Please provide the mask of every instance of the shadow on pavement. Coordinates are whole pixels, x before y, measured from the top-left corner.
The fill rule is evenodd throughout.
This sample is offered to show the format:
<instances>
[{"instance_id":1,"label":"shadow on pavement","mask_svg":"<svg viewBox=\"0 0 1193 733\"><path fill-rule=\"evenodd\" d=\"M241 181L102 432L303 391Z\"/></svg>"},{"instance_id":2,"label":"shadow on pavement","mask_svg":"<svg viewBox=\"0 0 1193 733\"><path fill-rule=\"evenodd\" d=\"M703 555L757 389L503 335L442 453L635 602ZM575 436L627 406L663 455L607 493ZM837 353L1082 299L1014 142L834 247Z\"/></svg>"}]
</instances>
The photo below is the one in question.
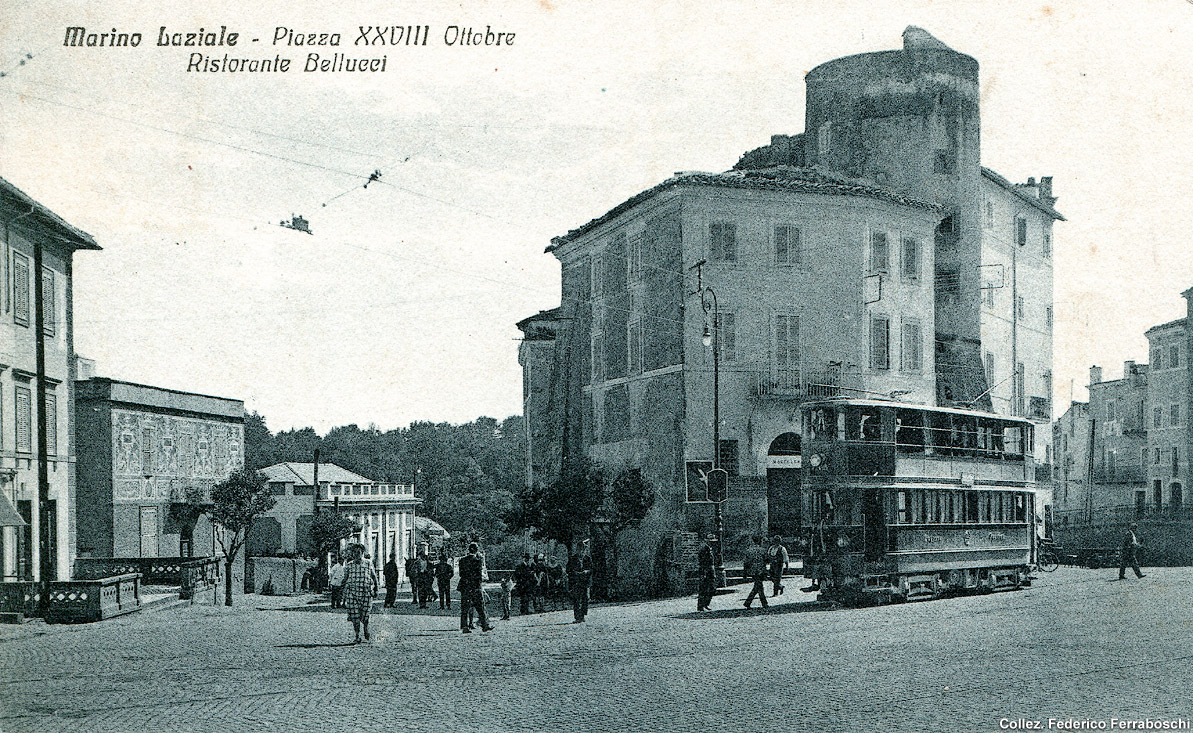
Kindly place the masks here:
<instances>
[{"instance_id":1,"label":"shadow on pavement","mask_svg":"<svg viewBox=\"0 0 1193 733\"><path fill-rule=\"evenodd\" d=\"M346 642L342 643L321 643L299 644L288 644L278 645L274 648L291 649L305 649L328 648L335 648L357 646L356 642Z\"/></svg>"},{"instance_id":2,"label":"shadow on pavement","mask_svg":"<svg viewBox=\"0 0 1193 733\"><path fill-rule=\"evenodd\" d=\"M671 616L675 618L685 620L713 620L765 615L776 615L830 610L833 605L827 602L811 601L794 603L773 604L766 608L757 607L751 608L740 607L736 608L719 609L705 612L693 612Z\"/></svg>"}]
</instances>

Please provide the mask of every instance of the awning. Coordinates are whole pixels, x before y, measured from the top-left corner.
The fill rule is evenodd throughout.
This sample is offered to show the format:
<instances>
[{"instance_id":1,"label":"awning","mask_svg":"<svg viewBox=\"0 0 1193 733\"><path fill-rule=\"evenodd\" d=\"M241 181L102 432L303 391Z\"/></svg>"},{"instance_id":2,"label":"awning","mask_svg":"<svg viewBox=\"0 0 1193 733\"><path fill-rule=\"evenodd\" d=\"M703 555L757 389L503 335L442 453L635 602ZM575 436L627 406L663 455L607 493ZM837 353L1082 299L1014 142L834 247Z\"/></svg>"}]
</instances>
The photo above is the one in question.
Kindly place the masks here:
<instances>
[{"instance_id":1,"label":"awning","mask_svg":"<svg viewBox=\"0 0 1193 733\"><path fill-rule=\"evenodd\" d=\"M21 527L26 525L26 523L14 508L11 502L6 495L0 493L0 527L10 526L17 527Z\"/></svg>"}]
</instances>

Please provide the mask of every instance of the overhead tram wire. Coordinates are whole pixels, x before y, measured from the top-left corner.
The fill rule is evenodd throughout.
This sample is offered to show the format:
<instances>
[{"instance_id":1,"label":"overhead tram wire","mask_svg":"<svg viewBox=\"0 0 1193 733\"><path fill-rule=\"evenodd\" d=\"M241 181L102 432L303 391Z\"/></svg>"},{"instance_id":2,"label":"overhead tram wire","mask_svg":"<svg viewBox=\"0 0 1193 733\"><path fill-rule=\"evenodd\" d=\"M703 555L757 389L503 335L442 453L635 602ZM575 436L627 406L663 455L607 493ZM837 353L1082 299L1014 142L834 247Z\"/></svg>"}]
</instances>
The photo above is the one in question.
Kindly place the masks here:
<instances>
[{"instance_id":1,"label":"overhead tram wire","mask_svg":"<svg viewBox=\"0 0 1193 733\"><path fill-rule=\"evenodd\" d=\"M37 96L9 91L8 93L49 104L57 105L137 126L268 158L369 181L370 176L243 146L140 122L60 101ZM517 224L465 206L396 184L391 181L377 178L375 181L417 197L423 198L491 220L516 226ZM648 267L656 271L686 277L688 273L647 263L640 263L640 267ZM800 248L801 255L823 253L836 247L826 246L821 248ZM995 240L1007 246L1020 246L1013 242L1000 237ZM628 264L630 259L628 254L620 258ZM332 198L337 198L355 189L350 189ZM787 277L794 279L794 274ZM1025 253L1029 257L1033 256Z\"/></svg>"}]
</instances>

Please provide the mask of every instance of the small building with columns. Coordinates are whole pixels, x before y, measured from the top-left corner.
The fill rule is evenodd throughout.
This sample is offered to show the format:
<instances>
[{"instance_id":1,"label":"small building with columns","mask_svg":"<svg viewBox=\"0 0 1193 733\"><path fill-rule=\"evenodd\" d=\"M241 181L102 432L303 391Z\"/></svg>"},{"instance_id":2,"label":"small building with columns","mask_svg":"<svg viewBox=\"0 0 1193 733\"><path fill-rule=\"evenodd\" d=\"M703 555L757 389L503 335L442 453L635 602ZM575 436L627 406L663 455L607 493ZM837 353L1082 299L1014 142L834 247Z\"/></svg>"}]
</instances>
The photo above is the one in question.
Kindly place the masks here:
<instances>
[{"instance_id":1,"label":"small building with columns","mask_svg":"<svg viewBox=\"0 0 1193 733\"><path fill-rule=\"evenodd\" d=\"M362 543L380 567L391 552L397 554L399 569L418 539L415 518L416 508L423 501L415 496L414 484L383 483L374 481L332 463L318 463L317 492L315 463L307 462L284 462L261 469L277 502L273 508L255 520L246 546L250 556L290 554L313 556L315 551L310 536L310 527L316 511L337 509L360 526L357 534L348 540Z\"/></svg>"}]
</instances>

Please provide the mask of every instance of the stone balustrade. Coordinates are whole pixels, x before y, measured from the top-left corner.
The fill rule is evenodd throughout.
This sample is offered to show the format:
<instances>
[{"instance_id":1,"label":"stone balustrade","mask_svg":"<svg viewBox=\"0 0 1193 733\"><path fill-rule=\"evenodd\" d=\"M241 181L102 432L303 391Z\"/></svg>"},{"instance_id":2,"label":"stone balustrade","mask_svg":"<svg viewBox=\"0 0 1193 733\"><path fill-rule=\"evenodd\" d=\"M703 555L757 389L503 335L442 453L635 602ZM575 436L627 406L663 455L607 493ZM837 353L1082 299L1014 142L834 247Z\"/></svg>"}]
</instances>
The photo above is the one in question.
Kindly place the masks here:
<instances>
[{"instance_id":1,"label":"stone balustrade","mask_svg":"<svg viewBox=\"0 0 1193 733\"><path fill-rule=\"evenodd\" d=\"M127 573L98 579L49 582L48 601L44 616L47 623L81 623L98 621L120 615L141 610L140 585L142 576L138 573Z\"/></svg>"}]
</instances>

